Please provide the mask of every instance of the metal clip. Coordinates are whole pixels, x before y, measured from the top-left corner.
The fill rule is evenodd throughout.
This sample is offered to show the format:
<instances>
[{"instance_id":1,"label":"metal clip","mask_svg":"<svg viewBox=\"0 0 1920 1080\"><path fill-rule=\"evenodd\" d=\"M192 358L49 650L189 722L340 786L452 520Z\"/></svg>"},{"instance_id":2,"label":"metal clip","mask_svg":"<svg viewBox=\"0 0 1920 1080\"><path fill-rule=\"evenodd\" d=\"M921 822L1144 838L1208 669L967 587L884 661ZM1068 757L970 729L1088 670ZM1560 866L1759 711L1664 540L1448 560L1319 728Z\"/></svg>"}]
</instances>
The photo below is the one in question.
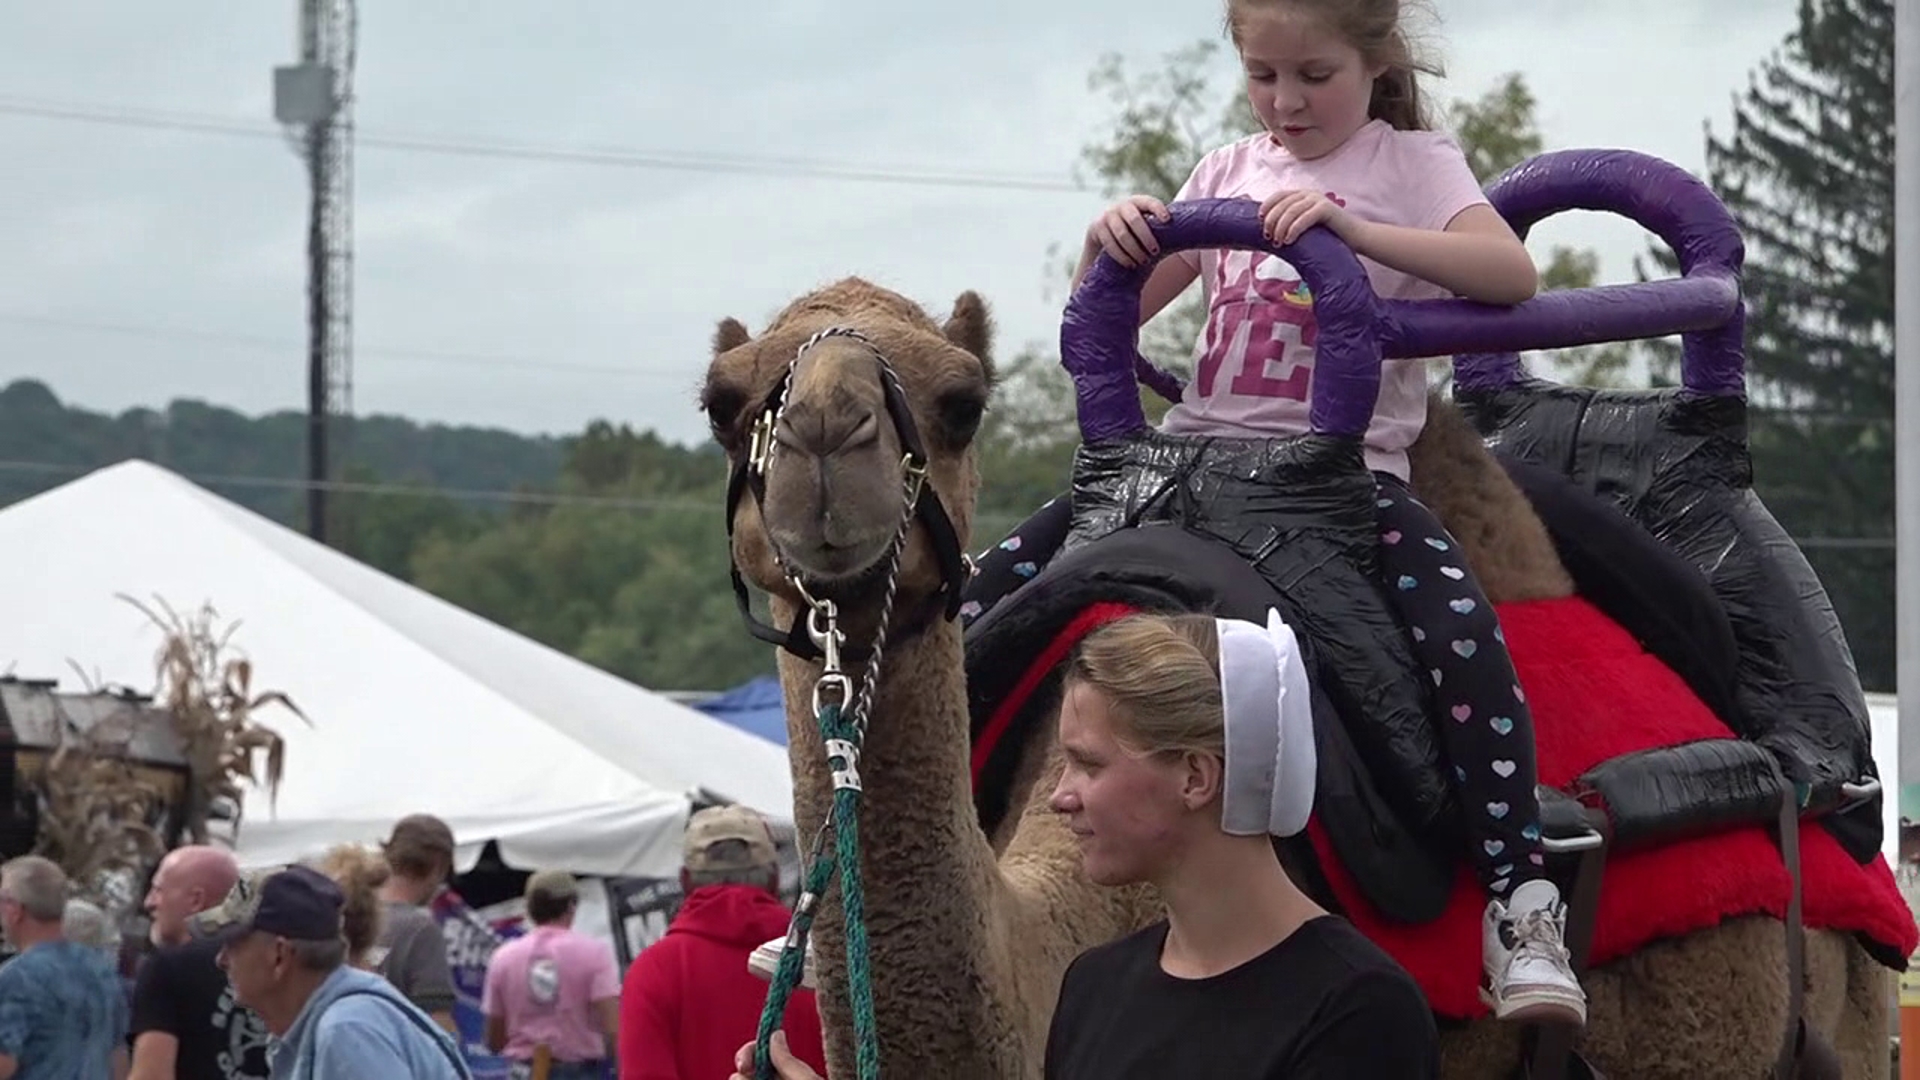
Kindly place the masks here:
<instances>
[{"instance_id":1,"label":"metal clip","mask_svg":"<svg viewBox=\"0 0 1920 1080\"><path fill-rule=\"evenodd\" d=\"M767 409L762 411L751 427L748 455L749 467L753 472L764 476L770 459L774 443L774 433L777 420L774 409Z\"/></svg>"},{"instance_id":2,"label":"metal clip","mask_svg":"<svg viewBox=\"0 0 1920 1080\"><path fill-rule=\"evenodd\" d=\"M810 891L803 891L798 899L786 939L786 950L797 950L803 947L806 934L804 928L811 917L819 899L818 895Z\"/></svg>"},{"instance_id":3,"label":"metal clip","mask_svg":"<svg viewBox=\"0 0 1920 1080\"><path fill-rule=\"evenodd\" d=\"M838 673L825 674L817 681L812 694L812 704L814 713L817 718L827 704L822 691L835 690L839 693L839 700L833 703L844 709L850 704L854 693L851 682L846 675Z\"/></svg>"},{"instance_id":4,"label":"metal clip","mask_svg":"<svg viewBox=\"0 0 1920 1080\"><path fill-rule=\"evenodd\" d=\"M842 760L844 765L832 769L833 786L837 790L841 789L862 790L858 769L859 748L852 742L840 739L826 739L825 746L830 765L835 758Z\"/></svg>"},{"instance_id":5,"label":"metal clip","mask_svg":"<svg viewBox=\"0 0 1920 1080\"><path fill-rule=\"evenodd\" d=\"M824 657L823 672L827 675L841 674L840 649L844 642L844 635L837 625L837 607L832 600L813 601L809 596L810 610L808 616L808 634L815 646L821 649ZM805 589L801 586L802 597L807 597Z\"/></svg>"},{"instance_id":6,"label":"metal clip","mask_svg":"<svg viewBox=\"0 0 1920 1080\"><path fill-rule=\"evenodd\" d=\"M910 506L917 501L923 485L928 475L929 467L928 462L918 459L913 453L909 452L903 456L902 467L905 480L905 489L906 501Z\"/></svg>"}]
</instances>

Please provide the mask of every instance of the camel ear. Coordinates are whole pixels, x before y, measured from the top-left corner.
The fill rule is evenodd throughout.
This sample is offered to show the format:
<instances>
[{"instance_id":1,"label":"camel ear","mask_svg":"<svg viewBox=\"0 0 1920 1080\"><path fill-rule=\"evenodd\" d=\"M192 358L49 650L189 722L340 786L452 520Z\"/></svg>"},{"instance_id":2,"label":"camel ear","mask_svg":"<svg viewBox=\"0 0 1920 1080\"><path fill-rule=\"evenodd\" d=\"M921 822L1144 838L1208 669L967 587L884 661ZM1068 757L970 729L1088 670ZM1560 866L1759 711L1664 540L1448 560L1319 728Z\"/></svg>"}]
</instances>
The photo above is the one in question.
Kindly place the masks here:
<instances>
[{"instance_id":1,"label":"camel ear","mask_svg":"<svg viewBox=\"0 0 1920 1080\"><path fill-rule=\"evenodd\" d=\"M713 340L713 348L716 355L726 352L745 344L751 340L751 336L744 324L732 317L726 317L718 325Z\"/></svg>"},{"instance_id":2,"label":"camel ear","mask_svg":"<svg viewBox=\"0 0 1920 1080\"><path fill-rule=\"evenodd\" d=\"M958 296L943 330L946 337L951 343L965 350L986 364L991 365L991 341L994 330L986 302L976 291L968 290Z\"/></svg>"}]
</instances>

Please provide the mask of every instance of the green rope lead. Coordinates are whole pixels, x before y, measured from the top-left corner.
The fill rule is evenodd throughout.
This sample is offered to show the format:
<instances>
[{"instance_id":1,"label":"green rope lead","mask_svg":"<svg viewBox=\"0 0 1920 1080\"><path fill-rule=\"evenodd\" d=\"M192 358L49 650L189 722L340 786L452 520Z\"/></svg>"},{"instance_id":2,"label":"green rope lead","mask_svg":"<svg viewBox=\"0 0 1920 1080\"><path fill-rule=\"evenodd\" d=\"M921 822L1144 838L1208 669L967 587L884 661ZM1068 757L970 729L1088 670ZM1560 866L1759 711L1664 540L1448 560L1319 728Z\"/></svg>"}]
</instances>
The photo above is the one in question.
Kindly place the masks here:
<instances>
[{"instance_id":1,"label":"green rope lead","mask_svg":"<svg viewBox=\"0 0 1920 1080\"><path fill-rule=\"evenodd\" d=\"M856 1044L856 1080L879 1080L879 1052L872 995L869 946L865 918L857 823L860 788L853 758L859 744L859 731L845 719L839 704L821 707L818 719L836 782L829 822L835 837L834 858L824 857L817 841L811 853L803 895L793 917L785 947L771 983L756 1037L756 1080L777 1080L770 1059L770 1038L780 1024L793 990L800 982L808 939L818 907L838 871L846 926L848 975Z\"/></svg>"}]
</instances>

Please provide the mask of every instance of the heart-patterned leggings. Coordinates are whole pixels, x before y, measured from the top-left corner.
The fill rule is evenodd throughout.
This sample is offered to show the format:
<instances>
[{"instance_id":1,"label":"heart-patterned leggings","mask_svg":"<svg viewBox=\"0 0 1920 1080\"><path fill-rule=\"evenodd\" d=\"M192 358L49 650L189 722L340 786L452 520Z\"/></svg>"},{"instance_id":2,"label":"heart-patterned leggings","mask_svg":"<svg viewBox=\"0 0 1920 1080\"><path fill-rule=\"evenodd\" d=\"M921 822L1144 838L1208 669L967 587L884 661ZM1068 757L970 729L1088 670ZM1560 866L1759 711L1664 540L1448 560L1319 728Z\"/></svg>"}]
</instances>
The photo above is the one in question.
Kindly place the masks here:
<instances>
[{"instance_id":1,"label":"heart-patterned leggings","mask_svg":"<svg viewBox=\"0 0 1920 1080\"><path fill-rule=\"evenodd\" d=\"M1409 631L1412 654L1434 681L1435 723L1465 819L1470 858L1484 887L1494 896L1506 896L1520 883L1545 876L1537 800L1534 734L1530 711L1506 651L1496 613L1459 556L1455 540L1397 476L1377 473L1380 565L1389 597ZM1051 501L991 549L979 555L959 613L964 627L1039 573L1064 540L1071 523L1071 496L1064 494Z\"/></svg>"},{"instance_id":2,"label":"heart-patterned leggings","mask_svg":"<svg viewBox=\"0 0 1920 1080\"><path fill-rule=\"evenodd\" d=\"M1433 681L1434 724L1452 772L1470 843L1469 854L1484 887L1494 896L1507 896L1518 884L1545 876L1537 797L1534 731L1530 711L1509 658L1496 612L1466 567L1456 542L1436 517L1395 475L1377 474L1380 535L1379 561L1386 591L1409 630L1411 651Z\"/></svg>"}]
</instances>

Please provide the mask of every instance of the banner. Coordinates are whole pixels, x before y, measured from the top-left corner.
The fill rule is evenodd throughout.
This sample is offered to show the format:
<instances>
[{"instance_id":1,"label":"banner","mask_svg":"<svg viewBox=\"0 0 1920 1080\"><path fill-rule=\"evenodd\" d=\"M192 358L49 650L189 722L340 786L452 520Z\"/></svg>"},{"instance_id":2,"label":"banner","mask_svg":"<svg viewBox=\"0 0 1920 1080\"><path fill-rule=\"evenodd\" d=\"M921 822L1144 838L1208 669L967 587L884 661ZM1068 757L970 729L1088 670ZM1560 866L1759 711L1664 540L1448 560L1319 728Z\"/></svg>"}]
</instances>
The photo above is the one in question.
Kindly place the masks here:
<instances>
[{"instance_id":1,"label":"banner","mask_svg":"<svg viewBox=\"0 0 1920 1080\"><path fill-rule=\"evenodd\" d=\"M517 917L491 921L473 909L454 891L446 888L432 901L431 910L445 937L456 998L453 1012L462 1049L475 1080L510 1080L510 1065L506 1060L491 1053L485 1045L485 1022L482 1001L487 966L497 946L524 933L524 921Z\"/></svg>"}]
</instances>

